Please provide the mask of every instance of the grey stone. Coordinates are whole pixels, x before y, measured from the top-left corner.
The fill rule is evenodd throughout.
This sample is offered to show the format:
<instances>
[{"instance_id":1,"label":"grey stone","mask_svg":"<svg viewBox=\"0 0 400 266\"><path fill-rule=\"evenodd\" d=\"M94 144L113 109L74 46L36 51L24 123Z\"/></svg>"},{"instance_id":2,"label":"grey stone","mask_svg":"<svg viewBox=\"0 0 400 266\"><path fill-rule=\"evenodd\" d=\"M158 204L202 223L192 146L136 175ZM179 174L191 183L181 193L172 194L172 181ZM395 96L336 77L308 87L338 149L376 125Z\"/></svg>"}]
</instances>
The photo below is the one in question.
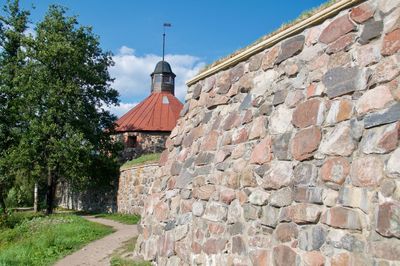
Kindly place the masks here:
<instances>
[{"instance_id":1,"label":"grey stone","mask_svg":"<svg viewBox=\"0 0 400 266\"><path fill-rule=\"evenodd\" d=\"M266 205L268 203L268 199L270 195L269 193L265 191L260 189L256 189L250 194L249 198L249 202L252 204L260 206Z\"/></svg>"},{"instance_id":2,"label":"grey stone","mask_svg":"<svg viewBox=\"0 0 400 266\"><path fill-rule=\"evenodd\" d=\"M199 100L202 88L201 84L197 83L194 88L193 91L193 93L192 98L197 100L198 98Z\"/></svg>"},{"instance_id":3,"label":"grey stone","mask_svg":"<svg viewBox=\"0 0 400 266\"><path fill-rule=\"evenodd\" d=\"M193 174L186 170L184 170L182 174L179 175L176 179L175 187L178 188L186 188L189 183L193 180Z\"/></svg>"},{"instance_id":4,"label":"grey stone","mask_svg":"<svg viewBox=\"0 0 400 266\"><path fill-rule=\"evenodd\" d=\"M193 164L195 159L194 157L189 157L191 158L186 159L184 163L183 164L183 168L186 169L191 168Z\"/></svg>"},{"instance_id":5,"label":"grey stone","mask_svg":"<svg viewBox=\"0 0 400 266\"><path fill-rule=\"evenodd\" d=\"M204 211L204 205L201 201L197 201L193 203L192 207L192 211L193 215L198 216L198 217L202 215Z\"/></svg>"},{"instance_id":6,"label":"grey stone","mask_svg":"<svg viewBox=\"0 0 400 266\"><path fill-rule=\"evenodd\" d=\"M193 214L189 212L187 213L185 213L177 216L176 220L176 224L179 225L183 225L191 223L193 219Z\"/></svg>"},{"instance_id":7,"label":"grey stone","mask_svg":"<svg viewBox=\"0 0 400 266\"><path fill-rule=\"evenodd\" d=\"M182 168L182 164L176 161L171 165L171 175L179 175L180 172Z\"/></svg>"},{"instance_id":8,"label":"grey stone","mask_svg":"<svg viewBox=\"0 0 400 266\"><path fill-rule=\"evenodd\" d=\"M265 103L261 105L257 110L257 114L260 115L270 115L273 109L273 106L269 103Z\"/></svg>"},{"instance_id":9,"label":"grey stone","mask_svg":"<svg viewBox=\"0 0 400 266\"><path fill-rule=\"evenodd\" d=\"M256 170L254 170L257 175L261 177L265 175L264 174L270 169L270 166L266 164L260 166L256 168L254 169Z\"/></svg>"},{"instance_id":10,"label":"grey stone","mask_svg":"<svg viewBox=\"0 0 400 266\"><path fill-rule=\"evenodd\" d=\"M211 173L212 167L210 165L206 165L208 166L197 167L194 173L195 176L202 175L207 175Z\"/></svg>"},{"instance_id":11,"label":"grey stone","mask_svg":"<svg viewBox=\"0 0 400 266\"><path fill-rule=\"evenodd\" d=\"M383 30L383 21L368 20L364 25L364 27L359 39L359 41L361 44L365 44L369 42L371 40L375 38L380 36Z\"/></svg>"},{"instance_id":12,"label":"grey stone","mask_svg":"<svg viewBox=\"0 0 400 266\"><path fill-rule=\"evenodd\" d=\"M260 214L260 207L255 206L251 204L244 204L243 206L243 210L244 218L247 220L255 220L259 218Z\"/></svg>"},{"instance_id":13,"label":"grey stone","mask_svg":"<svg viewBox=\"0 0 400 266\"><path fill-rule=\"evenodd\" d=\"M276 191L272 192L269 201L271 206L278 207L282 207L287 206L291 204L293 200L293 196L292 191L289 187L285 187Z\"/></svg>"},{"instance_id":14,"label":"grey stone","mask_svg":"<svg viewBox=\"0 0 400 266\"><path fill-rule=\"evenodd\" d=\"M342 247L347 250L351 252L356 252L361 253L365 251L365 243L354 236L355 235L346 234L346 235L342 237L341 241L342 243Z\"/></svg>"},{"instance_id":15,"label":"grey stone","mask_svg":"<svg viewBox=\"0 0 400 266\"><path fill-rule=\"evenodd\" d=\"M212 163L214 159L214 154L206 152L201 152L197 157L195 161L195 163L197 166L206 165Z\"/></svg>"},{"instance_id":16,"label":"grey stone","mask_svg":"<svg viewBox=\"0 0 400 266\"><path fill-rule=\"evenodd\" d=\"M298 202L302 202L313 203L322 204L323 202L322 197L324 189L320 187L295 187L294 192L294 200Z\"/></svg>"},{"instance_id":17,"label":"grey stone","mask_svg":"<svg viewBox=\"0 0 400 266\"><path fill-rule=\"evenodd\" d=\"M204 217L205 219L216 222L225 221L227 217L227 208L221 204L216 202L208 202L205 210Z\"/></svg>"},{"instance_id":18,"label":"grey stone","mask_svg":"<svg viewBox=\"0 0 400 266\"><path fill-rule=\"evenodd\" d=\"M294 183L297 185L305 185L314 184L315 182L316 177L317 173L317 168L313 165L309 163L300 163L295 167L294 172Z\"/></svg>"},{"instance_id":19,"label":"grey stone","mask_svg":"<svg viewBox=\"0 0 400 266\"><path fill-rule=\"evenodd\" d=\"M388 176L393 177L400 177L400 147L398 147L391 155L386 165L386 172Z\"/></svg>"},{"instance_id":20,"label":"grey stone","mask_svg":"<svg viewBox=\"0 0 400 266\"><path fill-rule=\"evenodd\" d=\"M168 231L171 230L175 228L176 224L175 220L171 220L167 222L164 228L166 230L164 231Z\"/></svg>"},{"instance_id":21,"label":"grey stone","mask_svg":"<svg viewBox=\"0 0 400 266\"><path fill-rule=\"evenodd\" d=\"M239 200L236 199L232 201L228 208L228 218L227 220L229 224L237 223L243 219L243 212L244 212L242 207L240 204Z\"/></svg>"},{"instance_id":22,"label":"grey stone","mask_svg":"<svg viewBox=\"0 0 400 266\"><path fill-rule=\"evenodd\" d=\"M375 127L376 126L391 123L400 120L400 103L396 103L388 108L378 112L371 113L366 115L364 121L364 127L367 128Z\"/></svg>"},{"instance_id":23,"label":"grey stone","mask_svg":"<svg viewBox=\"0 0 400 266\"><path fill-rule=\"evenodd\" d=\"M273 102L272 102L274 106L280 104L281 104L285 101L288 91L284 89L280 90L279 90L274 93L274 95Z\"/></svg>"},{"instance_id":24,"label":"grey stone","mask_svg":"<svg viewBox=\"0 0 400 266\"><path fill-rule=\"evenodd\" d=\"M182 117L186 115L188 113L190 105L189 102L186 102L183 107L180 113L180 117Z\"/></svg>"},{"instance_id":25,"label":"grey stone","mask_svg":"<svg viewBox=\"0 0 400 266\"><path fill-rule=\"evenodd\" d=\"M261 68L260 67L262 62L263 54L259 54L255 55L250 58L249 67L249 71L256 71Z\"/></svg>"},{"instance_id":26,"label":"grey stone","mask_svg":"<svg viewBox=\"0 0 400 266\"><path fill-rule=\"evenodd\" d=\"M311 226L304 228L301 229L298 236L299 246L300 249L308 251L315 250L319 250L325 242L326 240L327 230L323 227L319 225L315 225L317 226Z\"/></svg>"},{"instance_id":27,"label":"grey stone","mask_svg":"<svg viewBox=\"0 0 400 266\"><path fill-rule=\"evenodd\" d=\"M343 95L353 92L358 89L359 89L360 85L360 70L356 67L336 67L327 71L327 73L323 76L322 81L325 86L326 86L327 90L327 94L330 99Z\"/></svg>"},{"instance_id":28,"label":"grey stone","mask_svg":"<svg viewBox=\"0 0 400 266\"><path fill-rule=\"evenodd\" d=\"M301 52L303 48L305 40L305 36L301 35L298 35L282 42L280 52L276 60L277 65L278 64L287 59Z\"/></svg>"},{"instance_id":29,"label":"grey stone","mask_svg":"<svg viewBox=\"0 0 400 266\"><path fill-rule=\"evenodd\" d=\"M261 222L262 224L275 228L278 222L279 214L279 209L268 205L263 207L262 206Z\"/></svg>"},{"instance_id":30,"label":"grey stone","mask_svg":"<svg viewBox=\"0 0 400 266\"><path fill-rule=\"evenodd\" d=\"M248 93L245 97L241 103L239 107L239 111L246 110L250 107L251 107L251 104L253 97L251 93Z\"/></svg>"},{"instance_id":31,"label":"grey stone","mask_svg":"<svg viewBox=\"0 0 400 266\"><path fill-rule=\"evenodd\" d=\"M382 126L369 129L367 129L361 141L360 146L363 153L369 154L376 153L380 154L387 153L391 151L396 148L399 131L398 123L393 123L391 124ZM395 136L390 139L390 135ZM395 138L397 142L394 142ZM393 141L393 144L389 142Z\"/></svg>"},{"instance_id":32,"label":"grey stone","mask_svg":"<svg viewBox=\"0 0 400 266\"><path fill-rule=\"evenodd\" d=\"M211 111L207 112L204 114L204 116L202 122L203 124L207 124L211 119L213 112Z\"/></svg>"},{"instance_id":33,"label":"grey stone","mask_svg":"<svg viewBox=\"0 0 400 266\"><path fill-rule=\"evenodd\" d=\"M342 205L347 207L358 208L364 211L364 212L368 212L370 204L370 198L368 194L368 190L364 188L352 187L345 186L341 188L339 192L338 203Z\"/></svg>"},{"instance_id":34,"label":"grey stone","mask_svg":"<svg viewBox=\"0 0 400 266\"><path fill-rule=\"evenodd\" d=\"M237 222L229 226L229 230L228 228L230 235L234 236L232 235L235 235L242 234L244 229L244 227L243 223Z\"/></svg>"},{"instance_id":35,"label":"grey stone","mask_svg":"<svg viewBox=\"0 0 400 266\"><path fill-rule=\"evenodd\" d=\"M277 159L281 160L289 160L290 156L289 148L289 144L291 137L291 133L289 132L279 135L273 137L272 146L273 153Z\"/></svg>"},{"instance_id":36,"label":"grey stone","mask_svg":"<svg viewBox=\"0 0 400 266\"><path fill-rule=\"evenodd\" d=\"M353 139L358 140L362 137L364 128L364 125L363 120L360 120L360 121L355 118L354 118L350 120L351 134L353 138Z\"/></svg>"}]
</instances>

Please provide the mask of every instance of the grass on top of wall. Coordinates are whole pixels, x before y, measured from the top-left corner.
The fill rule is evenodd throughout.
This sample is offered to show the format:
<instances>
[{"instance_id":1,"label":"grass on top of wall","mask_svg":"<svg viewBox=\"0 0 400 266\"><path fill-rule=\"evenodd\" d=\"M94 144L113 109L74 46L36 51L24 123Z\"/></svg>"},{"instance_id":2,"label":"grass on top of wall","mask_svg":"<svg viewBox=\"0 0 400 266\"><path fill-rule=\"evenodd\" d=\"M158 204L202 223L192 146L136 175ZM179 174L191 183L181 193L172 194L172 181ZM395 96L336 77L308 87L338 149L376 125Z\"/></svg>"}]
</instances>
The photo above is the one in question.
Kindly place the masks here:
<instances>
[{"instance_id":1,"label":"grass on top of wall","mask_svg":"<svg viewBox=\"0 0 400 266\"><path fill-rule=\"evenodd\" d=\"M121 167L121 169L126 169L131 167L149 163L154 163L159 161L161 154L162 153L155 153L153 154L146 154L132 160L125 162Z\"/></svg>"},{"instance_id":2,"label":"grass on top of wall","mask_svg":"<svg viewBox=\"0 0 400 266\"><path fill-rule=\"evenodd\" d=\"M111 213L100 213L102 214L97 214L93 217L98 218L103 218L116 221L125 224L138 224L141 218L140 215L133 214L129 214Z\"/></svg>"},{"instance_id":3,"label":"grass on top of wall","mask_svg":"<svg viewBox=\"0 0 400 266\"><path fill-rule=\"evenodd\" d=\"M29 218L29 214L25 214L18 222L13 221L13 227L3 227L0 231L0 265L30 265L34 266L51 265L63 257L77 250L86 244L113 232L113 228L88 221L76 215L66 214L56 214L48 216L37 216L33 215Z\"/></svg>"}]
</instances>

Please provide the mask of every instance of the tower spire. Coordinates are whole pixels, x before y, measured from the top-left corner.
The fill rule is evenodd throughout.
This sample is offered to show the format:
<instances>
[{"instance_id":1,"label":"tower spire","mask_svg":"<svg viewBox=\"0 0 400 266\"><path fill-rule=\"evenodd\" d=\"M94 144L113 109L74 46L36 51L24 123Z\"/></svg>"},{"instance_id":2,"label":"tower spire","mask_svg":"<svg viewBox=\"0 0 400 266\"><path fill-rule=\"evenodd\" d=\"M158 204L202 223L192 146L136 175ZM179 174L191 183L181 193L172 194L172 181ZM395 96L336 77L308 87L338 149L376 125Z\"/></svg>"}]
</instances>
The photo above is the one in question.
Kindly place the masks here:
<instances>
[{"instance_id":1,"label":"tower spire","mask_svg":"<svg viewBox=\"0 0 400 266\"><path fill-rule=\"evenodd\" d=\"M172 26L171 23L164 23L163 26L163 46L162 57L162 61L164 61L165 51L165 38L166 34L165 33L165 29L166 27L170 27Z\"/></svg>"}]
</instances>

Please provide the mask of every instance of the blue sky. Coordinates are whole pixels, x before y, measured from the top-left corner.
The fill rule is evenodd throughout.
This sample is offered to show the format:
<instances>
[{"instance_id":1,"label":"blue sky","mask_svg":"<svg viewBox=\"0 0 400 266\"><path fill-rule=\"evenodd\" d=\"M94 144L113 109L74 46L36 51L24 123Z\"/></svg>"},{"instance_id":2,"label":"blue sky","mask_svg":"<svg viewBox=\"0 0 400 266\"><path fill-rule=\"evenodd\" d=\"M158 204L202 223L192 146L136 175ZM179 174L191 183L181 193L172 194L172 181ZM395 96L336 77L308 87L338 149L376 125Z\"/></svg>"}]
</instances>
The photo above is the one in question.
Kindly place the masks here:
<instances>
[{"instance_id":1,"label":"blue sky","mask_svg":"<svg viewBox=\"0 0 400 266\"><path fill-rule=\"evenodd\" d=\"M110 72L116 79L114 86L120 92L121 106L112 110L115 114L120 115L149 95L150 87L150 75L156 63L160 59L162 50L162 23L167 22L172 23L172 27L167 29L167 60L171 63L173 70L177 75L176 86L177 96L182 100L186 90L184 82L197 73L200 68L243 47L247 46L260 37L273 31L285 22L290 21L297 17L304 11L322 4L323 0L280 1L264 0L243 1L237 0L206 0L198 1L188 0L150 1L116 0L111 1L101 0L21 0L22 6L27 7L35 6L31 19L33 23L41 19L50 4L58 4L69 8L69 14L78 15L80 24L93 26L94 32L99 35L103 49L113 52L116 65Z\"/></svg>"}]
</instances>

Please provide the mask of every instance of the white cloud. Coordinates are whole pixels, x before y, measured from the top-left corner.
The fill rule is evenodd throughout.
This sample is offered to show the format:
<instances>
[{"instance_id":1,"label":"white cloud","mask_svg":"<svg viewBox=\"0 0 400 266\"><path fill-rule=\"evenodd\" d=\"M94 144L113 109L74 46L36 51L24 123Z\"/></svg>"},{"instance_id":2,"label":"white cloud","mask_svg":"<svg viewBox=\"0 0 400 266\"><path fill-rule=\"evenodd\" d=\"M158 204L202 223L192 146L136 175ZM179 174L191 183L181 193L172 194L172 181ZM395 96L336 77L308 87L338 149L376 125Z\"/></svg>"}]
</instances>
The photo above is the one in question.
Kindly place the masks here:
<instances>
[{"instance_id":1,"label":"white cloud","mask_svg":"<svg viewBox=\"0 0 400 266\"><path fill-rule=\"evenodd\" d=\"M125 103L121 102L119 106L104 107L104 109L109 110L110 112L118 117L120 117L130 110L131 109L138 104L137 102L133 103Z\"/></svg>"},{"instance_id":2,"label":"white cloud","mask_svg":"<svg viewBox=\"0 0 400 266\"><path fill-rule=\"evenodd\" d=\"M139 102L146 98L150 94L151 86L151 82L150 75L153 71L157 62L163 59L159 56L153 54L149 54L142 56L135 55L135 50L126 46L122 46L113 58L115 65L110 68L110 74L115 79L113 87L120 92L121 106L116 108L115 111L122 112L131 102ZM182 101L183 101L187 88L185 84L186 81L198 73L198 71L206 64L197 57L189 55L177 55L166 55L165 60L169 62L173 71L176 75L175 86L175 95ZM113 113L117 114L112 110Z\"/></svg>"}]
</instances>

